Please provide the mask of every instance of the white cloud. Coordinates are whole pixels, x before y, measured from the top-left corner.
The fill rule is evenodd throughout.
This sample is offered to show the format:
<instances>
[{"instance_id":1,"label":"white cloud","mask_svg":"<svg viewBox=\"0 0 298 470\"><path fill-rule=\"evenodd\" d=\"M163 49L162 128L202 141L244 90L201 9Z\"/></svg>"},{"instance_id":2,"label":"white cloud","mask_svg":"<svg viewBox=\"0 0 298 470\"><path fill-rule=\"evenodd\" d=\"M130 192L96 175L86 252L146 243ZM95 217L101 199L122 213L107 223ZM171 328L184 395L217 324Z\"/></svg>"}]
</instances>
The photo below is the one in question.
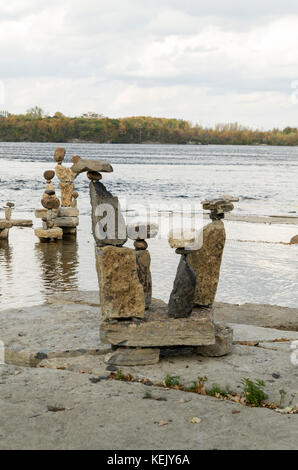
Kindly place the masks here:
<instances>
[{"instance_id":1,"label":"white cloud","mask_svg":"<svg viewBox=\"0 0 298 470\"><path fill-rule=\"evenodd\" d=\"M83 2L76 0L54 1L47 3L36 0L11 0L8 4L0 0L1 15L0 20L0 78L5 84L6 107L12 112L22 112L36 103L52 113L58 110L72 115L91 110L114 116L145 114L178 117L201 122L202 124L236 120L254 126L292 125L296 123L297 109L290 101L292 80L298 79L296 38L298 26L298 4L285 0L244 2L213 0L183 0L152 0L149 5L145 0L111 1L87 0Z\"/></svg>"}]
</instances>

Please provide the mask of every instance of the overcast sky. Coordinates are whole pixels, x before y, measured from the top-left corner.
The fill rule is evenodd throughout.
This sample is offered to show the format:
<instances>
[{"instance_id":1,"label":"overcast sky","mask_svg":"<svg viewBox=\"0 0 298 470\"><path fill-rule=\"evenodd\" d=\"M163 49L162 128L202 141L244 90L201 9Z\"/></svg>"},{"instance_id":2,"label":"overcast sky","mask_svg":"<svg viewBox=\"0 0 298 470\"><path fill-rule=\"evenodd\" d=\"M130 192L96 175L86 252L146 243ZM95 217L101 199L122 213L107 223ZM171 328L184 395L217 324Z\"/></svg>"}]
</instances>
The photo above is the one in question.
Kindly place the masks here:
<instances>
[{"instance_id":1,"label":"overcast sky","mask_svg":"<svg viewBox=\"0 0 298 470\"><path fill-rule=\"evenodd\" d=\"M0 108L13 113L23 112L36 104L52 114L58 110L68 115L79 115L84 112L93 111L112 117L143 115L183 118L203 125L235 121L253 127L267 128L297 125L298 105L298 0L51 0L0 0ZM293 96L291 83L297 79L297 97Z\"/></svg>"}]
</instances>

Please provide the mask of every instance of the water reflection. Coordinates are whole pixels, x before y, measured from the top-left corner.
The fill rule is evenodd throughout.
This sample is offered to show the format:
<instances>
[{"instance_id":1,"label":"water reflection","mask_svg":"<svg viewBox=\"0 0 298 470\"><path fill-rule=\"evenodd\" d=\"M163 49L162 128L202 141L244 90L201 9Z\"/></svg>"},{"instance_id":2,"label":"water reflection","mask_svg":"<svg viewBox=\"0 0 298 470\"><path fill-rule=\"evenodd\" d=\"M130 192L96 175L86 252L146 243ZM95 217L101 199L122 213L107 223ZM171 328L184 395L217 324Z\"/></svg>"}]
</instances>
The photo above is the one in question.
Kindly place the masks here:
<instances>
[{"instance_id":1,"label":"water reflection","mask_svg":"<svg viewBox=\"0 0 298 470\"><path fill-rule=\"evenodd\" d=\"M8 240L0 240L0 263L1 269L0 274L1 272L0 279L0 302L4 301L5 288L6 284L8 284L12 281L13 273L13 268L12 264L13 258L13 248L9 244Z\"/></svg>"},{"instance_id":2,"label":"water reflection","mask_svg":"<svg viewBox=\"0 0 298 470\"><path fill-rule=\"evenodd\" d=\"M55 291L67 291L76 290L79 288L78 275L79 268L78 245L76 240L70 238L62 241L58 241L54 243L35 243L35 252L36 258L40 266L40 271L43 284L43 290L47 293Z\"/></svg>"}]
</instances>

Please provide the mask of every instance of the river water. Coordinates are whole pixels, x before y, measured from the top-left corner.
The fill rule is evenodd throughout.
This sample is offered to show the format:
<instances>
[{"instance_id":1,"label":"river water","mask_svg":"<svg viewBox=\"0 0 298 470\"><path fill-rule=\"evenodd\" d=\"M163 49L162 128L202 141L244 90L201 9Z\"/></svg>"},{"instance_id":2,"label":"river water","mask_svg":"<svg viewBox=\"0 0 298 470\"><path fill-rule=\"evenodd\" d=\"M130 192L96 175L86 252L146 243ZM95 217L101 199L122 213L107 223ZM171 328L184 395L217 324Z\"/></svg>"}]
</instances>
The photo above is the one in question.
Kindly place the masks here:
<instances>
[{"instance_id":1,"label":"river water","mask_svg":"<svg viewBox=\"0 0 298 470\"><path fill-rule=\"evenodd\" d=\"M298 216L298 160L296 147L138 145L33 143L0 143L0 210L4 209L5 203L9 200L15 203L14 218L31 218L37 228L41 221L34 219L34 209L41 207L40 201L44 188L43 171L54 168L53 154L56 146L63 146L68 150L64 165L70 165L72 155L79 155L83 158L104 158L111 162L115 172L104 175L103 181L111 192L120 197L122 207L127 210L127 221L132 220L132 216L142 217L144 205L150 204L151 212L162 221L170 213L175 214L195 209L199 218L201 210L200 201L226 194L236 195L241 199L235 206L234 214ZM94 263L94 252L90 221L89 182L84 174L76 179L76 189L79 193L80 224L76 242L66 241L55 244L40 244L31 229L12 228L10 232L9 244L0 243L0 310L43 302L50 293L63 290L94 290L98 289ZM277 242L288 242L292 236L298 233L298 225L273 225L225 222L228 240L225 249L219 286L216 300L237 303L249 302L274 304L298 307L298 246L287 246ZM162 237L149 242L152 259L152 270L155 296L168 300L179 258L169 247L166 238ZM59 194L57 179L53 181Z\"/></svg>"}]
</instances>

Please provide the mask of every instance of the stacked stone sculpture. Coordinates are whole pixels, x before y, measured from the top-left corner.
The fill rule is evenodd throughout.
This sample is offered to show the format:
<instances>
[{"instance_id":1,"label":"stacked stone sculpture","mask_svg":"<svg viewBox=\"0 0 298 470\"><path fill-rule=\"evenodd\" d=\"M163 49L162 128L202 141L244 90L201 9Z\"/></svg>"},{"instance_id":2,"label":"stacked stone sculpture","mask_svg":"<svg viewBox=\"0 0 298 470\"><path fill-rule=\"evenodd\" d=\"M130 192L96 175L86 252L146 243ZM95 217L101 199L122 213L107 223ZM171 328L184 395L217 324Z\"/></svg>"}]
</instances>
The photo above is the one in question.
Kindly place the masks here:
<instances>
[{"instance_id":1,"label":"stacked stone sculpture","mask_svg":"<svg viewBox=\"0 0 298 470\"><path fill-rule=\"evenodd\" d=\"M89 171L93 234L96 244L95 251L102 317L100 328L100 337L103 343L112 344L113 351L105 357L106 363L116 365L136 365L157 363L162 349L190 346L199 354L211 356L222 356L231 351L233 333L231 329L223 325L215 325L213 319L213 304L216 292L222 255L225 242L225 232L222 220L224 213L233 209L231 202L226 200L206 201L202 204L210 211L211 223L201 231L185 231L181 234L170 233L169 244L181 256L173 289L168 305L163 301L152 298L152 281L150 269L151 260L146 239L156 237L159 227L155 224L138 222L125 226L118 199L112 195L100 181L100 178ZM135 250L124 246L128 239L133 240ZM87 165L80 161L80 168L88 172Z\"/></svg>"},{"instance_id":2,"label":"stacked stone sculpture","mask_svg":"<svg viewBox=\"0 0 298 470\"><path fill-rule=\"evenodd\" d=\"M57 148L54 155L54 159L57 163L55 170L56 175L60 182L59 185L61 193L61 205L55 219L55 225L63 230L63 236L76 235L77 233L77 227L79 224L79 212L77 208L77 203L78 193L74 189L74 180L77 176L78 172L73 171L72 166L70 169L62 164L66 152L64 148ZM73 162L80 158L75 156L72 160Z\"/></svg>"},{"instance_id":3,"label":"stacked stone sculpture","mask_svg":"<svg viewBox=\"0 0 298 470\"><path fill-rule=\"evenodd\" d=\"M11 218L12 214L12 208L14 207L14 203L8 202L7 201L5 212L5 217L4 219L0 219L0 240L8 240L9 236L9 231L10 229L13 225Z\"/></svg>"},{"instance_id":4,"label":"stacked stone sculpture","mask_svg":"<svg viewBox=\"0 0 298 470\"><path fill-rule=\"evenodd\" d=\"M41 203L44 209L42 210L37 210L35 213L36 217L42 218L42 227L35 229L35 235L42 241L50 241L61 240L63 236L63 232L61 228L57 227L55 223L56 217L60 206L60 202L56 195L54 185L52 184L52 180L55 175L55 171L49 170L44 173L44 177L46 181L46 189L42 196Z\"/></svg>"}]
</instances>

